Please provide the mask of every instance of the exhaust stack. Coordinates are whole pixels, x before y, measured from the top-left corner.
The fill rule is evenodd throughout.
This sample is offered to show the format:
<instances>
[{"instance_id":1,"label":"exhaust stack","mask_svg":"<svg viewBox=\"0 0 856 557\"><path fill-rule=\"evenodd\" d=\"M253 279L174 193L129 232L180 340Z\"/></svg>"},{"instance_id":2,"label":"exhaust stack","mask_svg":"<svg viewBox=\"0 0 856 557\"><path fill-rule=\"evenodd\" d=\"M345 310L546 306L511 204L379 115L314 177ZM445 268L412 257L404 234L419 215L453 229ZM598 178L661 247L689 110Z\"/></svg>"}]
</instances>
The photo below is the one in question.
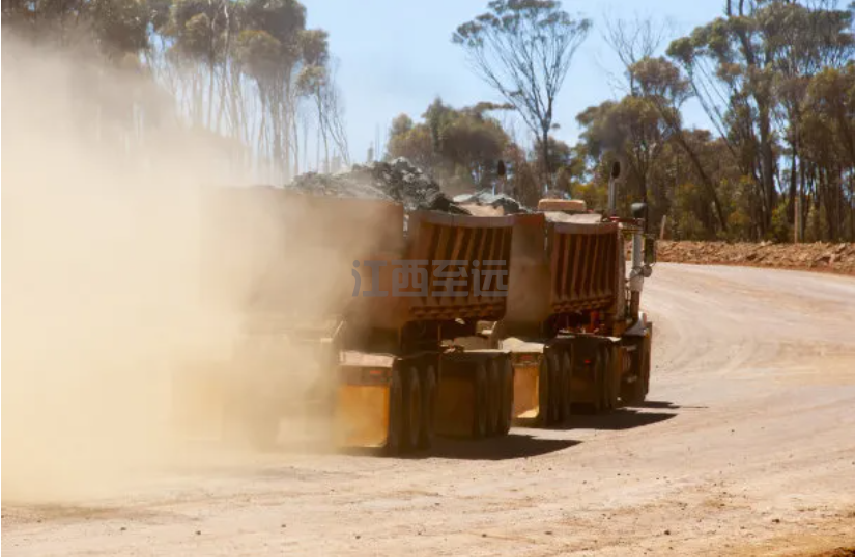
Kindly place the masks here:
<instances>
[{"instance_id":1,"label":"exhaust stack","mask_svg":"<svg viewBox=\"0 0 856 557\"><path fill-rule=\"evenodd\" d=\"M620 162L616 161L612 164L608 186L608 216L612 217L617 215L617 211L616 207L617 201L617 189L618 183L621 173L621 166Z\"/></svg>"}]
</instances>

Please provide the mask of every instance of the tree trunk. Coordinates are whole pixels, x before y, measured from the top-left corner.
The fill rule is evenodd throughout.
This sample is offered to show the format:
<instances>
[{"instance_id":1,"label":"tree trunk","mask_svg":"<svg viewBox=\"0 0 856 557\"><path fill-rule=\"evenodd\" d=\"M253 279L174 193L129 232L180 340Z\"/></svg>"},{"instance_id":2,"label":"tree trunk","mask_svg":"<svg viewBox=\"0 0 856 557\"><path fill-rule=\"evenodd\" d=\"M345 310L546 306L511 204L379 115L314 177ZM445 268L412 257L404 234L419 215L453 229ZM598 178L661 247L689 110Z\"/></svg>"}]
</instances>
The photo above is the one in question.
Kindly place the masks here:
<instances>
[{"instance_id":1,"label":"tree trunk","mask_svg":"<svg viewBox=\"0 0 856 557\"><path fill-rule=\"evenodd\" d=\"M542 178L542 194L544 189L551 190L552 184L550 179L551 175L549 149L549 123L542 124L542 137L541 146L543 163Z\"/></svg>"},{"instance_id":2,"label":"tree trunk","mask_svg":"<svg viewBox=\"0 0 856 557\"><path fill-rule=\"evenodd\" d=\"M640 171L639 174L638 191L637 193L641 202L648 203L648 167L644 171Z\"/></svg>"},{"instance_id":3,"label":"tree trunk","mask_svg":"<svg viewBox=\"0 0 856 557\"><path fill-rule=\"evenodd\" d=\"M727 224L719 198L715 186L700 161L696 154L688 144L682 130L678 130L676 137L678 142L689 158L701 178L704 185L711 196L714 206L717 218L722 232L727 232Z\"/></svg>"},{"instance_id":4,"label":"tree trunk","mask_svg":"<svg viewBox=\"0 0 856 557\"><path fill-rule=\"evenodd\" d=\"M805 238L806 212L805 207L807 204L804 194L804 169L802 161L798 159L798 165L797 176L798 178L796 194L797 199L796 203L799 214L795 219L796 233L796 242L803 242Z\"/></svg>"},{"instance_id":5,"label":"tree trunk","mask_svg":"<svg viewBox=\"0 0 856 557\"><path fill-rule=\"evenodd\" d=\"M209 130L211 129L211 125L214 85L214 80L215 68L213 59L209 57L208 70L209 74L208 87L208 102L205 127Z\"/></svg>"},{"instance_id":6,"label":"tree trunk","mask_svg":"<svg viewBox=\"0 0 856 557\"><path fill-rule=\"evenodd\" d=\"M290 139L291 127L291 121L293 117L292 87L290 75L291 69L289 68L285 84L283 97L281 105L282 117L282 124L283 128L281 138L282 142L282 160L284 181L291 179L291 143Z\"/></svg>"},{"instance_id":7,"label":"tree trunk","mask_svg":"<svg viewBox=\"0 0 856 557\"><path fill-rule=\"evenodd\" d=\"M796 169L797 159L796 155L797 149L797 141L795 137L791 143L791 157L790 180L789 193L787 207L788 222L792 224L796 225L796 211L795 207L797 188L797 167Z\"/></svg>"},{"instance_id":8,"label":"tree trunk","mask_svg":"<svg viewBox=\"0 0 856 557\"><path fill-rule=\"evenodd\" d=\"M852 242L856 241L856 166L850 167L850 241Z\"/></svg>"},{"instance_id":9,"label":"tree trunk","mask_svg":"<svg viewBox=\"0 0 856 557\"><path fill-rule=\"evenodd\" d=\"M775 163L772 142L770 123L769 107L765 101L764 103L759 103L761 146L762 170L761 174L763 193L762 203L763 213L762 228L765 233L771 230L772 216L775 200L775 191L774 168Z\"/></svg>"},{"instance_id":10,"label":"tree trunk","mask_svg":"<svg viewBox=\"0 0 856 557\"><path fill-rule=\"evenodd\" d=\"M297 176L299 173L299 145L298 136L297 121L296 114L293 114L291 122L292 132L292 140L293 144L292 148L293 158L293 168L294 176Z\"/></svg>"}]
</instances>

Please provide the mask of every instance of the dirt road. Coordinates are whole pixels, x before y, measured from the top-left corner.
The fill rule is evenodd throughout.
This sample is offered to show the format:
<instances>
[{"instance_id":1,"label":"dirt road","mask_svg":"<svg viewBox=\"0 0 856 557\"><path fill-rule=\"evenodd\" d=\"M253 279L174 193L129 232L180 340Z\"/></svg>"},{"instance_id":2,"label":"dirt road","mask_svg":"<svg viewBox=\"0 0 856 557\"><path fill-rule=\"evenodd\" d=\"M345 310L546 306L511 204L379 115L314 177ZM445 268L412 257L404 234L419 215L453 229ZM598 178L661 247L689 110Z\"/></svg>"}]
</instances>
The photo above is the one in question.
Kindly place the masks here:
<instances>
[{"instance_id":1,"label":"dirt road","mask_svg":"<svg viewBox=\"0 0 856 557\"><path fill-rule=\"evenodd\" d=\"M381 459L363 455L275 454L172 474L142 486L128 494L66 505L30 506L3 501L3 550L9 555L413 555L802 555L854 544L854 285L852 277L732 267L689 267L660 264L646 287L645 302L657 325L650 403L644 408L620 411L607 417L578 418L565 427L544 431L516 427L508 439L467 444L444 441L431 458Z\"/></svg>"}]
</instances>

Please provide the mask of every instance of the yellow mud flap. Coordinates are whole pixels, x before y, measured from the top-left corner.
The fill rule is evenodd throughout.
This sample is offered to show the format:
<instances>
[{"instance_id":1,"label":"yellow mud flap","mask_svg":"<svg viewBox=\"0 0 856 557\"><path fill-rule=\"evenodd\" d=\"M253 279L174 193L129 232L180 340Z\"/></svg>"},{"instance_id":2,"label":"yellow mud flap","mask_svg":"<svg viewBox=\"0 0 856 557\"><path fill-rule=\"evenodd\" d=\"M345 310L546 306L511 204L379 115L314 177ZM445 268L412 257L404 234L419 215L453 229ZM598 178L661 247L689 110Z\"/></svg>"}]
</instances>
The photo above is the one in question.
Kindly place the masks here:
<instances>
[{"instance_id":1,"label":"yellow mud flap","mask_svg":"<svg viewBox=\"0 0 856 557\"><path fill-rule=\"evenodd\" d=\"M390 390L388 386L367 386L341 385L339 389L337 411L337 438L339 446L346 447L383 447L387 443L390 413Z\"/></svg>"},{"instance_id":2,"label":"yellow mud flap","mask_svg":"<svg viewBox=\"0 0 856 557\"><path fill-rule=\"evenodd\" d=\"M538 417L540 409L539 404L539 365L525 364L525 365L514 365L514 393L513 397L514 403L513 416L518 419L534 419Z\"/></svg>"},{"instance_id":3,"label":"yellow mud flap","mask_svg":"<svg viewBox=\"0 0 856 557\"><path fill-rule=\"evenodd\" d=\"M442 374L438 383L437 400L443 403L435 405L435 430L438 434L453 437L468 437L472 435L472 428L475 403L475 388L472 378L464 374L447 373Z\"/></svg>"}]
</instances>

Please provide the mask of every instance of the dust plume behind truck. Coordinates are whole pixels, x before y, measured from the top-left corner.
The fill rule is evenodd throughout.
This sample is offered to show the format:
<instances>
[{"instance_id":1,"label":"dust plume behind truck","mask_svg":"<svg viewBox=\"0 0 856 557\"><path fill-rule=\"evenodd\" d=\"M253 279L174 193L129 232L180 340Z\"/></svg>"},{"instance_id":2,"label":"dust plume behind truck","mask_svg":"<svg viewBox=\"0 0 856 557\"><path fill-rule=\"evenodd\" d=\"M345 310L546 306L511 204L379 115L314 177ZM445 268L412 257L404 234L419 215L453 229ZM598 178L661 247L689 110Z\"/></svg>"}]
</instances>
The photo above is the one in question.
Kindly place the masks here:
<instances>
[{"instance_id":1,"label":"dust plume behind truck","mask_svg":"<svg viewBox=\"0 0 856 557\"><path fill-rule=\"evenodd\" d=\"M476 437L507 433L511 420L512 370L507 354L494 350L466 353L451 344L455 338L474 334L478 321L502 319L507 303L497 281L483 291L483 276L508 276L514 217L480 217L421 210L405 211L402 204L388 201L300 195L276 188L232 188L211 196L211 240L204 264L210 269L207 294L216 298L219 286L232 293L238 283L242 295L228 300L245 318L231 361L192 379L186 373L178 381L181 393L220 391L220 407L215 417L223 432L263 445L276 441L280 423L291 413L310 414L329 423L328 433L339 445L386 447L393 453L431 446L435 432ZM220 222L237 222L224 241L218 228Z\"/></svg>"},{"instance_id":2,"label":"dust plume behind truck","mask_svg":"<svg viewBox=\"0 0 856 557\"><path fill-rule=\"evenodd\" d=\"M210 268L209 295L217 296L217 286L241 284L243 296L229 300L245 319L231 360L202 375L180 381L184 393L220 391L217 421L223 432L266 446L277 440L282 422L292 414L311 415L326 426L324 435L339 446L382 447L392 454L431 447L435 434L472 438L507 435L514 419L545 424L558 423L575 411L597 412L643 401L648 391L653 325L638 308L644 278L650 275L651 246L645 237L645 206L634 206L632 218L596 213L577 200L542 200L536 212L501 216L490 210L478 216L410 208L391 201L296 194L279 188L235 188L213 196L212 235L219 237L218 223L237 221L229 240L212 242L206 263ZM630 273L626 273L624 241L633 242Z\"/></svg>"}]
</instances>

